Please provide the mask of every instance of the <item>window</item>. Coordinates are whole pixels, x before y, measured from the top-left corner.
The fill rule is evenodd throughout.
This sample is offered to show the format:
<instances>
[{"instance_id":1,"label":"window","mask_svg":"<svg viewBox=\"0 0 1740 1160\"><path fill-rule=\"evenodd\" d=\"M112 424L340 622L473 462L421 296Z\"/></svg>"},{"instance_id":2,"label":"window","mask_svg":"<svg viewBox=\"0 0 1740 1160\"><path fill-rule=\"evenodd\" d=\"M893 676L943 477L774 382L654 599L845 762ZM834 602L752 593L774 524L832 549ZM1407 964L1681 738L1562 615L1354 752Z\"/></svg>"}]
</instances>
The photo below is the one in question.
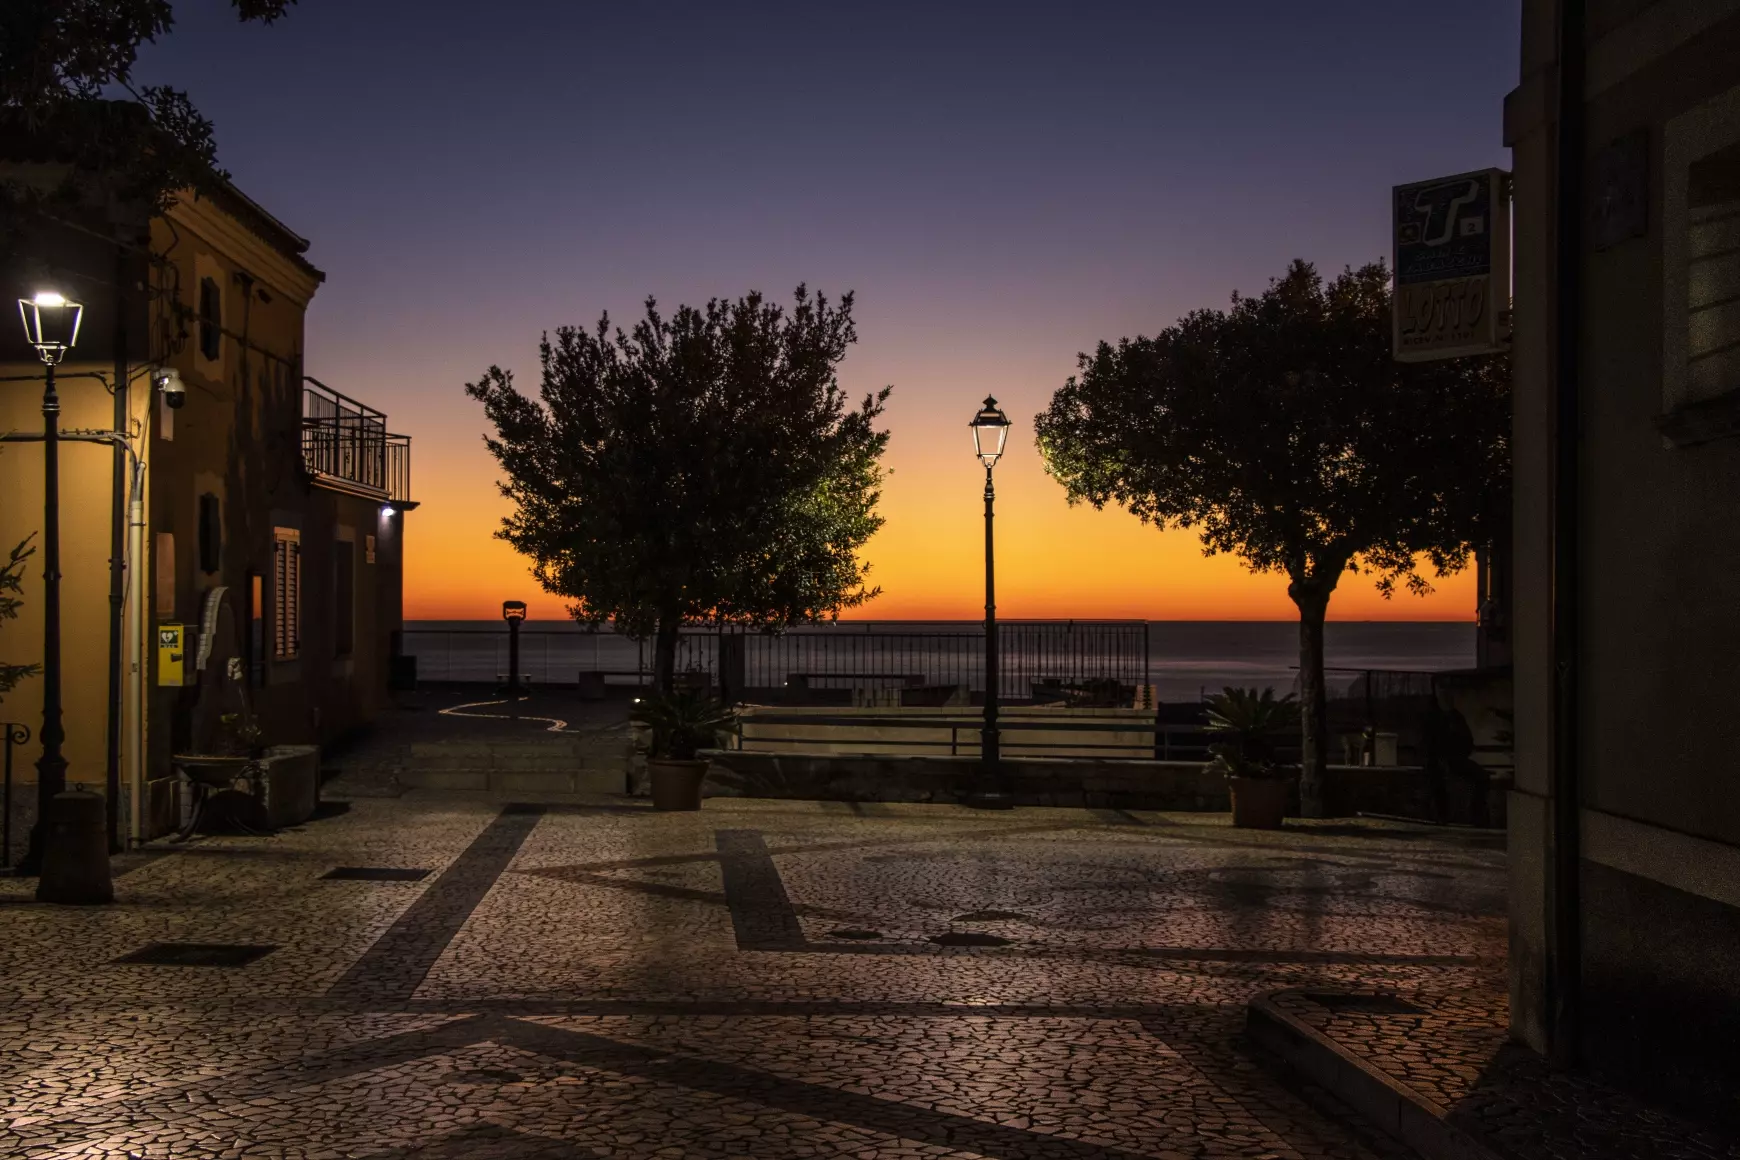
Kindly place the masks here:
<instances>
[{"instance_id":1,"label":"window","mask_svg":"<svg viewBox=\"0 0 1740 1160\"><path fill-rule=\"evenodd\" d=\"M297 657L300 649L300 611L301 575L300 532L295 529L275 527L273 544L272 653L274 659L282 660Z\"/></svg>"},{"instance_id":2,"label":"window","mask_svg":"<svg viewBox=\"0 0 1740 1160\"><path fill-rule=\"evenodd\" d=\"M1740 388L1740 143L1695 161L1689 168L1687 190L1688 227L1687 246L1687 366L1689 394L1693 399L1710 398Z\"/></svg>"},{"instance_id":3,"label":"window","mask_svg":"<svg viewBox=\"0 0 1740 1160\"><path fill-rule=\"evenodd\" d=\"M198 547L201 572L209 574L218 572L221 566L222 544L221 504L219 498L210 492L199 496L198 527Z\"/></svg>"},{"instance_id":4,"label":"window","mask_svg":"<svg viewBox=\"0 0 1740 1160\"><path fill-rule=\"evenodd\" d=\"M1740 436L1740 85L1669 120L1662 130L1662 402L1656 424L1668 447L1683 447Z\"/></svg>"},{"instance_id":5,"label":"window","mask_svg":"<svg viewBox=\"0 0 1740 1160\"><path fill-rule=\"evenodd\" d=\"M214 278L207 277L200 280L198 310L199 323L198 332L199 349L203 357L209 360L218 360L221 353L221 294Z\"/></svg>"},{"instance_id":6,"label":"window","mask_svg":"<svg viewBox=\"0 0 1740 1160\"><path fill-rule=\"evenodd\" d=\"M354 645L355 545L353 541L337 540L334 546L334 584L335 588L334 611L334 651L336 656L346 656L352 653Z\"/></svg>"}]
</instances>

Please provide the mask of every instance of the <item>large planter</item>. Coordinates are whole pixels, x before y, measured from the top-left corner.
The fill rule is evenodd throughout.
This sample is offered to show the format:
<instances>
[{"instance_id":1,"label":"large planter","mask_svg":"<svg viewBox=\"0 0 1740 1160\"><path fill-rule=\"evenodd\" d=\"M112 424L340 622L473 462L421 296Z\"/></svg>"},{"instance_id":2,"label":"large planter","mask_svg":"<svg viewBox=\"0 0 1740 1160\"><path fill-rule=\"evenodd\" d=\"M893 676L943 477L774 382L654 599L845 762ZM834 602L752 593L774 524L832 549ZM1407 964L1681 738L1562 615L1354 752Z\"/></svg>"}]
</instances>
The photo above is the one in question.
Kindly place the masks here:
<instances>
[{"instance_id":1,"label":"large planter","mask_svg":"<svg viewBox=\"0 0 1740 1160\"><path fill-rule=\"evenodd\" d=\"M1228 777L1234 823L1235 828L1282 829L1292 782L1285 778L1264 778Z\"/></svg>"},{"instance_id":2,"label":"large planter","mask_svg":"<svg viewBox=\"0 0 1740 1160\"><path fill-rule=\"evenodd\" d=\"M692 811L701 809L702 787L709 765L707 760L682 760L648 759L647 764L654 809L666 811Z\"/></svg>"}]
</instances>

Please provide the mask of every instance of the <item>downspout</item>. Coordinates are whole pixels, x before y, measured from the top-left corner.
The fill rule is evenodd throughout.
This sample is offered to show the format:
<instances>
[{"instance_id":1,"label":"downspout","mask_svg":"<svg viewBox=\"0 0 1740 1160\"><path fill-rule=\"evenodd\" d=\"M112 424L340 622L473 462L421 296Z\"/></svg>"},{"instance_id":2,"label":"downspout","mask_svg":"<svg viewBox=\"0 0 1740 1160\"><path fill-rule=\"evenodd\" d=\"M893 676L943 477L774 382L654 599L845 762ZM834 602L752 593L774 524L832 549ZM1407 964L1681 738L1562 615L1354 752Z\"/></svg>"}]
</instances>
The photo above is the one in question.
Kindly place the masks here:
<instances>
[{"instance_id":1,"label":"downspout","mask_svg":"<svg viewBox=\"0 0 1740 1160\"><path fill-rule=\"evenodd\" d=\"M1559 1067L1574 1066L1579 1056L1581 979L1580 806L1578 759L1578 606L1580 439L1579 387L1582 283L1582 198L1584 155L1585 45L1585 0L1560 0L1555 230L1556 339L1554 468L1552 502L1551 638L1554 679L1551 731L1552 852L1548 1032L1550 1058Z\"/></svg>"},{"instance_id":2,"label":"downspout","mask_svg":"<svg viewBox=\"0 0 1740 1160\"><path fill-rule=\"evenodd\" d=\"M121 788L122 644L126 576L124 559L126 534L123 524L129 468L127 449L119 439L113 449L112 462L108 657L105 756L105 808L108 843L111 854L122 849L120 829L119 802ZM116 247L115 282L113 428L124 441L130 418L126 316L126 250Z\"/></svg>"},{"instance_id":3,"label":"downspout","mask_svg":"<svg viewBox=\"0 0 1740 1160\"><path fill-rule=\"evenodd\" d=\"M128 510L128 583L124 627L127 651L124 704L126 709L124 757L126 782L129 788L129 843L135 848L145 841L143 814L145 713L144 698L145 650L145 596L147 588L144 566L145 558L145 463L142 456L134 460L131 494Z\"/></svg>"}]
</instances>

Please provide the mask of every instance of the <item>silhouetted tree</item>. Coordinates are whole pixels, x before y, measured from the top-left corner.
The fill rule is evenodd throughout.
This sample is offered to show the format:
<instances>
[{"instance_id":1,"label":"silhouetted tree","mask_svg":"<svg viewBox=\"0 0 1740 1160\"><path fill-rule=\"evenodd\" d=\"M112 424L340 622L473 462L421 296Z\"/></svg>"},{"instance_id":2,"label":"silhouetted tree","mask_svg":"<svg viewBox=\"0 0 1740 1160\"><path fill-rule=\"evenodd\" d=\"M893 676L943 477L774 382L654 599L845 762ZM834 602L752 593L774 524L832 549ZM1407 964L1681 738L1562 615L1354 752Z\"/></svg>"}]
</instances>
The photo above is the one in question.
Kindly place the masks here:
<instances>
[{"instance_id":1,"label":"silhouetted tree","mask_svg":"<svg viewBox=\"0 0 1740 1160\"><path fill-rule=\"evenodd\" d=\"M122 203L140 202L160 211L177 190L203 188L223 175L217 170L213 127L182 91L164 85L135 87L131 78L140 47L165 35L174 23L171 0L7 0L0 4L0 133L30 159L70 163L66 181L48 189L10 182L4 192L12 202L72 195L71 175L97 178L105 198ZM270 23L283 16L294 0L229 0L240 20ZM133 99L113 99L123 92Z\"/></svg>"},{"instance_id":2,"label":"silhouetted tree","mask_svg":"<svg viewBox=\"0 0 1740 1160\"><path fill-rule=\"evenodd\" d=\"M1422 556L1441 575L1462 568L1472 550L1490 541L1509 502L1509 369L1502 356L1400 365L1391 356L1389 275L1382 262L1350 270L1326 284L1309 263L1297 261L1259 297L1234 297L1231 309L1192 312L1154 337L1100 344L1037 419L1037 441L1048 470L1067 488L1071 501L1121 505L1148 523L1198 529L1207 554L1234 552L1255 572L1282 572L1300 616L1302 760L1301 797L1307 817L1321 813L1321 775L1328 749L1322 630L1330 597L1344 572L1370 570L1387 598L1400 580L1418 594L1431 589L1415 565Z\"/></svg>"},{"instance_id":3,"label":"silhouetted tree","mask_svg":"<svg viewBox=\"0 0 1740 1160\"><path fill-rule=\"evenodd\" d=\"M0 565L0 622L15 618L21 604L21 579L26 563L35 550L28 537L12 549L6 561ZM0 662L0 695L10 692L20 680L34 675L41 670L39 665L17 665Z\"/></svg>"},{"instance_id":4,"label":"silhouetted tree","mask_svg":"<svg viewBox=\"0 0 1740 1160\"><path fill-rule=\"evenodd\" d=\"M518 392L509 373L493 367L466 391L481 402L498 435L485 440L508 477L501 488L516 506L498 534L533 560L535 577L546 590L572 599L571 613L582 621L614 620L627 633L655 636L655 684L670 690L680 624L689 621L775 628L822 618L872 598L858 550L883 523L876 513L887 434L876 427L889 387L851 407L836 379L837 368L855 337L850 293L837 306L799 286L790 312L753 293L732 303L713 299L702 311L683 305L667 320L649 297L645 317L626 334L602 317L594 331L565 326L541 344L541 403Z\"/></svg>"}]
</instances>

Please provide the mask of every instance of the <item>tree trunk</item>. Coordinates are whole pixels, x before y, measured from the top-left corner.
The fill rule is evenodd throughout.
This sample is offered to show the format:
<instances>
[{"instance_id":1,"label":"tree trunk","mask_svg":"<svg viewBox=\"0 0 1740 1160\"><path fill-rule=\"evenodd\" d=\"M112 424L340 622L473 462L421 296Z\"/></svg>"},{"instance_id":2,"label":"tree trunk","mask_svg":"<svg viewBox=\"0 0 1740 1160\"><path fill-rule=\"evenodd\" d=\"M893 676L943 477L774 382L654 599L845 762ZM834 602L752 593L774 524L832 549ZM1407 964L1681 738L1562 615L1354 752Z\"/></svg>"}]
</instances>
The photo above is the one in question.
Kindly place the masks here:
<instances>
[{"instance_id":1,"label":"tree trunk","mask_svg":"<svg viewBox=\"0 0 1740 1160\"><path fill-rule=\"evenodd\" d=\"M1323 669L1324 622L1329 596L1312 587L1295 582L1288 590L1300 613L1301 755L1300 799L1302 816L1313 819L1324 816L1322 777L1328 762L1329 745L1326 696Z\"/></svg>"},{"instance_id":2,"label":"tree trunk","mask_svg":"<svg viewBox=\"0 0 1740 1160\"><path fill-rule=\"evenodd\" d=\"M667 614L659 618L655 636L654 677L654 689L663 696L673 693L676 658L681 616Z\"/></svg>"}]
</instances>

